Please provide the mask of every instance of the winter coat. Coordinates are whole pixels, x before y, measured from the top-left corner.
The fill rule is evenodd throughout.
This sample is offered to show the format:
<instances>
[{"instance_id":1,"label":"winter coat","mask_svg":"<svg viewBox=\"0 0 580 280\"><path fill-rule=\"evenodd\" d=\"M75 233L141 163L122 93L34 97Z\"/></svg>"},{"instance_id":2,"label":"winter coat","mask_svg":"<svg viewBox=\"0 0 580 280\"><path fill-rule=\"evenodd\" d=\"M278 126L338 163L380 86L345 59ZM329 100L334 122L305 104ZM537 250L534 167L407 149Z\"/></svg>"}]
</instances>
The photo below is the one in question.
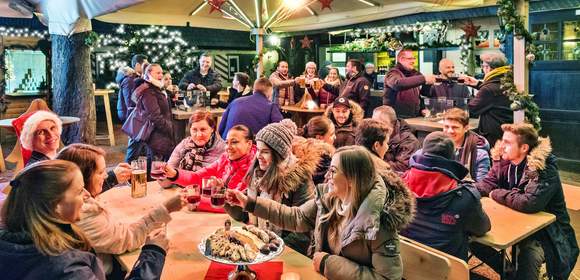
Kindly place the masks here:
<instances>
[{"instance_id":1,"label":"winter coat","mask_svg":"<svg viewBox=\"0 0 580 280\"><path fill-rule=\"evenodd\" d=\"M334 146L338 148L343 146L354 145L355 141L355 130L357 126L362 120L364 116L364 111L355 101L349 100L351 107L351 113L349 118L346 123L342 125L338 125L333 115L332 108L333 110L334 105L330 104L327 108L324 114L327 117L332 121L335 126L335 137Z\"/></svg>"},{"instance_id":2,"label":"winter coat","mask_svg":"<svg viewBox=\"0 0 580 280\"><path fill-rule=\"evenodd\" d=\"M358 74L346 80L341 86L340 93L339 97L344 97L355 102L360 105L363 111L363 116L370 116L372 112L370 112L370 103L369 105L371 95L370 91L373 85L364 77L363 73L358 73Z\"/></svg>"},{"instance_id":3,"label":"winter coat","mask_svg":"<svg viewBox=\"0 0 580 280\"><path fill-rule=\"evenodd\" d=\"M329 83L325 83L318 93L318 104L320 105L325 104L328 106L334 102L334 101L338 96L340 92L340 88L342 83L339 83L335 85L333 85Z\"/></svg>"},{"instance_id":4,"label":"winter coat","mask_svg":"<svg viewBox=\"0 0 580 280\"><path fill-rule=\"evenodd\" d=\"M373 186L358 210L355 217L344 226L341 237L340 254L328 256L325 261L325 269L321 273L330 280L373 279L401 279L403 270L399 244L398 231L406 226L412 218L412 211L413 199L404 185L396 175L391 174L382 178L378 176L373 182ZM328 197L322 190L327 187L323 184L317 186L315 198L299 206L290 207L271 200L260 198L249 198L245 209L259 217L269 220L274 224L294 232L306 232L313 231L313 243L310 249L313 253L323 251L327 240L328 223L320 223L320 217L329 212Z\"/></svg>"},{"instance_id":5,"label":"winter coat","mask_svg":"<svg viewBox=\"0 0 580 280\"><path fill-rule=\"evenodd\" d=\"M490 151L494 162L487 178L475 184L482 196L488 196L493 189L491 197L494 201L518 211L526 213L534 213L542 211L556 215L556 221L532 236L542 244L546 261L548 274L556 279L567 279L574 268L579 254L579 250L574 231L570 224L570 218L567 210L562 187L556 163L556 158L552 153L552 148L549 138L540 138L538 146L531 150L527 157L527 163L517 188L508 189L508 169L511 163L501 159L501 148L497 145Z\"/></svg>"},{"instance_id":6,"label":"winter coat","mask_svg":"<svg viewBox=\"0 0 580 280\"><path fill-rule=\"evenodd\" d=\"M210 93L210 98L217 98L217 94L222 88L222 80L221 75L217 72L210 68L207 75L203 76L201 73L199 67L186 73L180 81L178 87L182 90L187 90L187 88L190 83L194 83L196 86L199 84L203 85Z\"/></svg>"},{"instance_id":7,"label":"winter coat","mask_svg":"<svg viewBox=\"0 0 580 280\"><path fill-rule=\"evenodd\" d=\"M216 132L214 132L214 139L213 144L209 147L205 147L203 154L196 154L195 157L196 164L194 164L191 168L186 170L192 171L196 171L200 169L208 166L215 162L225 153L226 145ZM184 158L187 152L186 147L190 146L194 149L200 149L196 148L190 135L184 139L176 146L171 155L167 163L174 168L179 168L181 162Z\"/></svg>"},{"instance_id":8,"label":"winter coat","mask_svg":"<svg viewBox=\"0 0 580 280\"><path fill-rule=\"evenodd\" d=\"M475 181L481 181L487 174L491 167L491 163L489 155L490 145L484 137L472 131L468 131L465 136L463 146L455 150L455 160L461 163L469 170L468 179L471 179Z\"/></svg>"},{"instance_id":9,"label":"winter coat","mask_svg":"<svg viewBox=\"0 0 580 280\"><path fill-rule=\"evenodd\" d=\"M137 77L134 70L129 67L123 67L118 70L116 77L116 82L119 86L119 91L117 105L117 111L118 117L121 122L124 122L135 107L135 103L132 99L131 96L135 88L135 78Z\"/></svg>"},{"instance_id":10,"label":"winter coat","mask_svg":"<svg viewBox=\"0 0 580 280\"><path fill-rule=\"evenodd\" d=\"M236 89L232 87L228 87L228 101L225 103L221 101L218 102L218 106L221 108L227 108L227 105L231 104L234 100L240 97L251 95L253 94L252 89L251 87L247 86L246 86L242 92L240 92Z\"/></svg>"},{"instance_id":11,"label":"winter coat","mask_svg":"<svg viewBox=\"0 0 580 280\"><path fill-rule=\"evenodd\" d=\"M51 256L45 255L37 250L29 234L25 233L14 233L4 230L0 230L0 274L4 280L39 279L48 279L61 280L70 279L105 280L105 275L101 263L93 253L74 249L68 250L61 254L56 256ZM129 275L126 279L159 279L164 265L166 252L158 246L152 245L144 245L136 263Z\"/></svg>"},{"instance_id":12,"label":"winter coat","mask_svg":"<svg viewBox=\"0 0 580 280\"><path fill-rule=\"evenodd\" d=\"M411 223L401 234L419 242L467 261L470 235L481 236L490 230L491 226L489 218L482 209L479 192L471 183L461 181L468 174L468 170L458 162L440 157L420 154L416 154L411 159L411 169L402 177L416 198L416 207L415 218Z\"/></svg>"},{"instance_id":13,"label":"winter coat","mask_svg":"<svg viewBox=\"0 0 580 280\"><path fill-rule=\"evenodd\" d=\"M162 93L161 89L148 82L145 82L136 89L134 94L138 98L142 98L143 108L147 114L149 119L153 124L154 128L147 142L148 147L152 150L154 155L162 155L167 158L170 156L174 146L173 130L171 109L168 104L166 96Z\"/></svg>"},{"instance_id":14,"label":"winter coat","mask_svg":"<svg viewBox=\"0 0 580 280\"><path fill-rule=\"evenodd\" d=\"M391 106L395 109L397 116L402 118L407 117L414 117L419 116L420 106L420 86L425 84L425 77L419 72L415 70L406 70L402 65L398 63L397 66L392 68L385 77L384 84L385 85L384 89L383 104Z\"/></svg>"},{"instance_id":15,"label":"winter coat","mask_svg":"<svg viewBox=\"0 0 580 280\"><path fill-rule=\"evenodd\" d=\"M179 168L177 177L173 181L177 184L183 186L198 184L201 186L203 178L209 178L213 176L226 182L229 189L237 189L241 191L246 189L247 185L243 180L254 159L256 152L256 146L253 145L249 153L234 161L229 160L227 153L223 153L219 158L210 165L194 172L180 169Z\"/></svg>"},{"instance_id":16,"label":"winter coat","mask_svg":"<svg viewBox=\"0 0 580 280\"><path fill-rule=\"evenodd\" d=\"M331 158L335 151L335 147L315 138L304 138L299 136L295 136L292 145L293 154L300 158L304 155L308 153L312 152L313 149L320 150L320 159L314 172L312 177L314 185L324 183L326 174L330 166Z\"/></svg>"},{"instance_id":17,"label":"winter coat","mask_svg":"<svg viewBox=\"0 0 580 280\"><path fill-rule=\"evenodd\" d=\"M501 81L502 74L482 83L478 84L478 91L474 98L470 100L468 106L471 115L479 116L479 125L477 129L477 133L486 138L491 145L493 145L502 138L503 132L500 125L507 123L513 123L513 112L510 107L511 102L507 96L502 92L500 79Z\"/></svg>"},{"instance_id":18,"label":"winter coat","mask_svg":"<svg viewBox=\"0 0 580 280\"><path fill-rule=\"evenodd\" d=\"M26 166L28 166L34 164L34 163L46 160L50 160L50 158L42 153L41 153L37 151L32 151L31 156L29 160L26 164Z\"/></svg>"},{"instance_id":19,"label":"winter coat","mask_svg":"<svg viewBox=\"0 0 580 280\"><path fill-rule=\"evenodd\" d=\"M251 132L255 134L264 127L269 124L281 121L283 118L280 112L279 105L271 103L264 94L255 92L253 95L239 98L230 103L222 116L222 119L219 126L219 133L223 139L226 139L228 131L235 125L242 124L250 128Z\"/></svg>"},{"instance_id":20,"label":"winter coat","mask_svg":"<svg viewBox=\"0 0 580 280\"><path fill-rule=\"evenodd\" d=\"M284 205L291 206L299 206L310 200L314 197L314 186L312 181L312 177L315 171L323 153L325 153L325 146L310 141L311 145L306 143L294 145L293 150L302 155L296 159L292 154L286 167L280 169L280 175L277 197L271 197L272 200L279 201ZM271 225L271 229L280 235L288 246L303 254L307 254L308 248L310 244L310 234L287 231L282 228L275 225ZM244 212L242 208L234 206L226 206L225 208L229 215L238 221L247 222L258 225L267 223L261 216L257 218ZM264 198L270 196L264 190L260 189L259 179L255 174L251 179L247 192L248 197L255 199L258 197Z\"/></svg>"},{"instance_id":21,"label":"winter coat","mask_svg":"<svg viewBox=\"0 0 580 280\"><path fill-rule=\"evenodd\" d=\"M421 144L415 136L412 127L405 121L398 118L394 126L393 132L388 143L389 147L385 155L384 159L391 167L395 172L402 173L410 169L409 160L414 153L421 147Z\"/></svg>"},{"instance_id":22,"label":"winter coat","mask_svg":"<svg viewBox=\"0 0 580 280\"><path fill-rule=\"evenodd\" d=\"M289 75L285 77L277 71L275 71L270 75L269 79L272 84L273 89L272 102L281 106L284 106L287 100L289 105L293 105L295 102L294 92L294 88L295 80Z\"/></svg>"},{"instance_id":23,"label":"winter coat","mask_svg":"<svg viewBox=\"0 0 580 280\"><path fill-rule=\"evenodd\" d=\"M467 86L463 84L459 84L453 81L443 80L440 84L432 85L429 92L429 97L433 98L437 98L444 97L450 100L455 100L461 98L470 98L470 92Z\"/></svg>"}]
</instances>

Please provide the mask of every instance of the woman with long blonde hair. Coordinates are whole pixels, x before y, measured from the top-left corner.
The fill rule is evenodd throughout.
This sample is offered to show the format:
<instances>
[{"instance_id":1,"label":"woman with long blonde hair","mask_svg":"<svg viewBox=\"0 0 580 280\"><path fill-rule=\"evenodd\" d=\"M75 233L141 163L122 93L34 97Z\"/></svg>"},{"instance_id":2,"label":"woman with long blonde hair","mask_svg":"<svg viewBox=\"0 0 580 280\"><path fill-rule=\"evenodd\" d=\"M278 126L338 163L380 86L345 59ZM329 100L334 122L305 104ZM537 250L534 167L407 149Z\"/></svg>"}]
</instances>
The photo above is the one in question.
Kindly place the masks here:
<instances>
[{"instance_id":1,"label":"woman with long blonde hair","mask_svg":"<svg viewBox=\"0 0 580 280\"><path fill-rule=\"evenodd\" d=\"M397 231L406 226L412 217L411 209L407 206L411 204L409 195L395 195L390 189L401 187L393 185L376 171L373 157L365 148L357 146L347 146L338 149L332 158L331 165L327 175L327 183L317 186L315 198L299 206L290 207L269 199L249 197L236 190L229 190L227 194L228 203L237 205L256 216L268 220L272 223L287 230L297 232L306 232L313 231L314 239L313 245L310 249L313 253L313 268L329 279L400 279L402 275L402 264L399 252L399 241Z\"/></svg>"},{"instance_id":2,"label":"woman with long blonde hair","mask_svg":"<svg viewBox=\"0 0 580 280\"><path fill-rule=\"evenodd\" d=\"M90 245L85 237L74 225L80 218L83 205L89 194L84 187L83 177L79 169L74 163L62 160L47 160L29 166L20 172L10 183L12 189L3 206L1 213L2 227L0 231L0 275L5 279L106 279L100 262L90 250ZM128 279L159 278L163 267L168 242L163 231L156 231L143 247L136 265Z\"/></svg>"}]
</instances>

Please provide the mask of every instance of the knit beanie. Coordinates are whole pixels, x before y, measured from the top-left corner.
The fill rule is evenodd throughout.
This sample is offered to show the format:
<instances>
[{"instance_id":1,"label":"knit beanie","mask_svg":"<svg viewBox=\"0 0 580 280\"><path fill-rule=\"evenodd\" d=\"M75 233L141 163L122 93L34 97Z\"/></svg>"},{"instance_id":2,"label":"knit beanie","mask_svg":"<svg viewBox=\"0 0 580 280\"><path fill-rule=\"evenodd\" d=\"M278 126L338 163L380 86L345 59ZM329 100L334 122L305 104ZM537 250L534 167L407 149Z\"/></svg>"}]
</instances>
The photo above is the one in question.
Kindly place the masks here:
<instances>
[{"instance_id":1,"label":"knit beanie","mask_svg":"<svg viewBox=\"0 0 580 280\"><path fill-rule=\"evenodd\" d=\"M257 133L256 137L256 141L261 141L268 145L271 149L275 150L284 160L288 156L292 145L293 135L291 131L284 125L280 123L272 123L263 128Z\"/></svg>"},{"instance_id":2,"label":"knit beanie","mask_svg":"<svg viewBox=\"0 0 580 280\"><path fill-rule=\"evenodd\" d=\"M283 119L280 123L287 127L293 135L297 135L297 133L298 129L296 124L290 119Z\"/></svg>"},{"instance_id":3,"label":"knit beanie","mask_svg":"<svg viewBox=\"0 0 580 280\"><path fill-rule=\"evenodd\" d=\"M426 136L424 140L422 150L423 154L439 156L443 157L447 159L453 159L454 153L454 145L453 141L449 136L442 132L438 131L437 132L433 132Z\"/></svg>"},{"instance_id":4,"label":"knit beanie","mask_svg":"<svg viewBox=\"0 0 580 280\"><path fill-rule=\"evenodd\" d=\"M20 136L20 140L22 147L28 150L33 150L32 144L36 130L39 124L43 121L48 120L53 121L56 125L57 129L57 133L60 135L62 132L62 122L59 117L55 114L49 111L45 111L41 110L43 111L38 111L31 115L24 123Z\"/></svg>"}]
</instances>

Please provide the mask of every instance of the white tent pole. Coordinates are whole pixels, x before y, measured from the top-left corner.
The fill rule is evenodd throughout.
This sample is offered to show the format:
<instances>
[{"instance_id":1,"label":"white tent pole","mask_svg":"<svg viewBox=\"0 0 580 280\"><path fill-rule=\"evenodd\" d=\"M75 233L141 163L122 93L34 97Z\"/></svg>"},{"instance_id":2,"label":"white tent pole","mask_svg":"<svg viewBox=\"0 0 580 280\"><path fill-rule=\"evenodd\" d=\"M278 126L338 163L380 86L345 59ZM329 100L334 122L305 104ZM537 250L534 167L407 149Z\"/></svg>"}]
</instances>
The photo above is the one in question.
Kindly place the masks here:
<instances>
[{"instance_id":1,"label":"white tent pole","mask_svg":"<svg viewBox=\"0 0 580 280\"><path fill-rule=\"evenodd\" d=\"M256 28L252 30L252 35L255 35L256 43L256 51L258 56L258 60L256 72L256 78L260 78L263 74L264 73L263 56L264 31L264 29L262 28Z\"/></svg>"},{"instance_id":2,"label":"white tent pole","mask_svg":"<svg viewBox=\"0 0 580 280\"><path fill-rule=\"evenodd\" d=\"M513 36L514 43L513 54L513 63L514 79L514 83L519 91L528 91L528 78L529 68L526 57L526 42L525 38L518 38L515 36ZM525 0L516 0L516 7L517 13L521 16L525 28L528 28L529 20L529 1Z\"/></svg>"}]
</instances>

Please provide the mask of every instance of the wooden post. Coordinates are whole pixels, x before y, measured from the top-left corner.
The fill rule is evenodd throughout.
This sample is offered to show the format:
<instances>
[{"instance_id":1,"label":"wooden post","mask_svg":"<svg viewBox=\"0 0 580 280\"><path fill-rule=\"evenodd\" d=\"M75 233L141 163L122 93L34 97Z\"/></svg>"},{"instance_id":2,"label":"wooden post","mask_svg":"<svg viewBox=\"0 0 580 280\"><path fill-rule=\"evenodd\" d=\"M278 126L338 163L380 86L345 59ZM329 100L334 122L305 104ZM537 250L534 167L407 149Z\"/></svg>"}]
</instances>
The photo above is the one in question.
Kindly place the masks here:
<instances>
[{"instance_id":1,"label":"wooden post","mask_svg":"<svg viewBox=\"0 0 580 280\"><path fill-rule=\"evenodd\" d=\"M261 28L257 28L252 30L252 34L256 36L256 50L258 57L258 62L256 72L256 79L261 77L264 74L263 56L264 30Z\"/></svg>"},{"instance_id":2,"label":"wooden post","mask_svg":"<svg viewBox=\"0 0 580 280\"><path fill-rule=\"evenodd\" d=\"M84 32L80 33L76 33L70 36L51 34L52 50L53 109L59 116L74 116L80 118L80 123L63 128L62 140L66 146L71 143L80 142L91 144L95 144L96 126L96 115L90 59L90 47L84 43L89 32Z\"/></svg>"},{"instance_id":3,"label":"wooden post","mask_svg":"<svg viewBox=\"0 0 580 280\"><path fill-rule=\"evenodd\" d=\"M513 59L514 83L519 91L528 91L529 89L528 81L529 71L528 62L526 58L526 43L525 38L517 38L517 36L514 36ZM521 17L523 21L525 27L528 28L529 22L529 0L515 0L516 7L516 11Z\"/></svg>"}]
</instances>

